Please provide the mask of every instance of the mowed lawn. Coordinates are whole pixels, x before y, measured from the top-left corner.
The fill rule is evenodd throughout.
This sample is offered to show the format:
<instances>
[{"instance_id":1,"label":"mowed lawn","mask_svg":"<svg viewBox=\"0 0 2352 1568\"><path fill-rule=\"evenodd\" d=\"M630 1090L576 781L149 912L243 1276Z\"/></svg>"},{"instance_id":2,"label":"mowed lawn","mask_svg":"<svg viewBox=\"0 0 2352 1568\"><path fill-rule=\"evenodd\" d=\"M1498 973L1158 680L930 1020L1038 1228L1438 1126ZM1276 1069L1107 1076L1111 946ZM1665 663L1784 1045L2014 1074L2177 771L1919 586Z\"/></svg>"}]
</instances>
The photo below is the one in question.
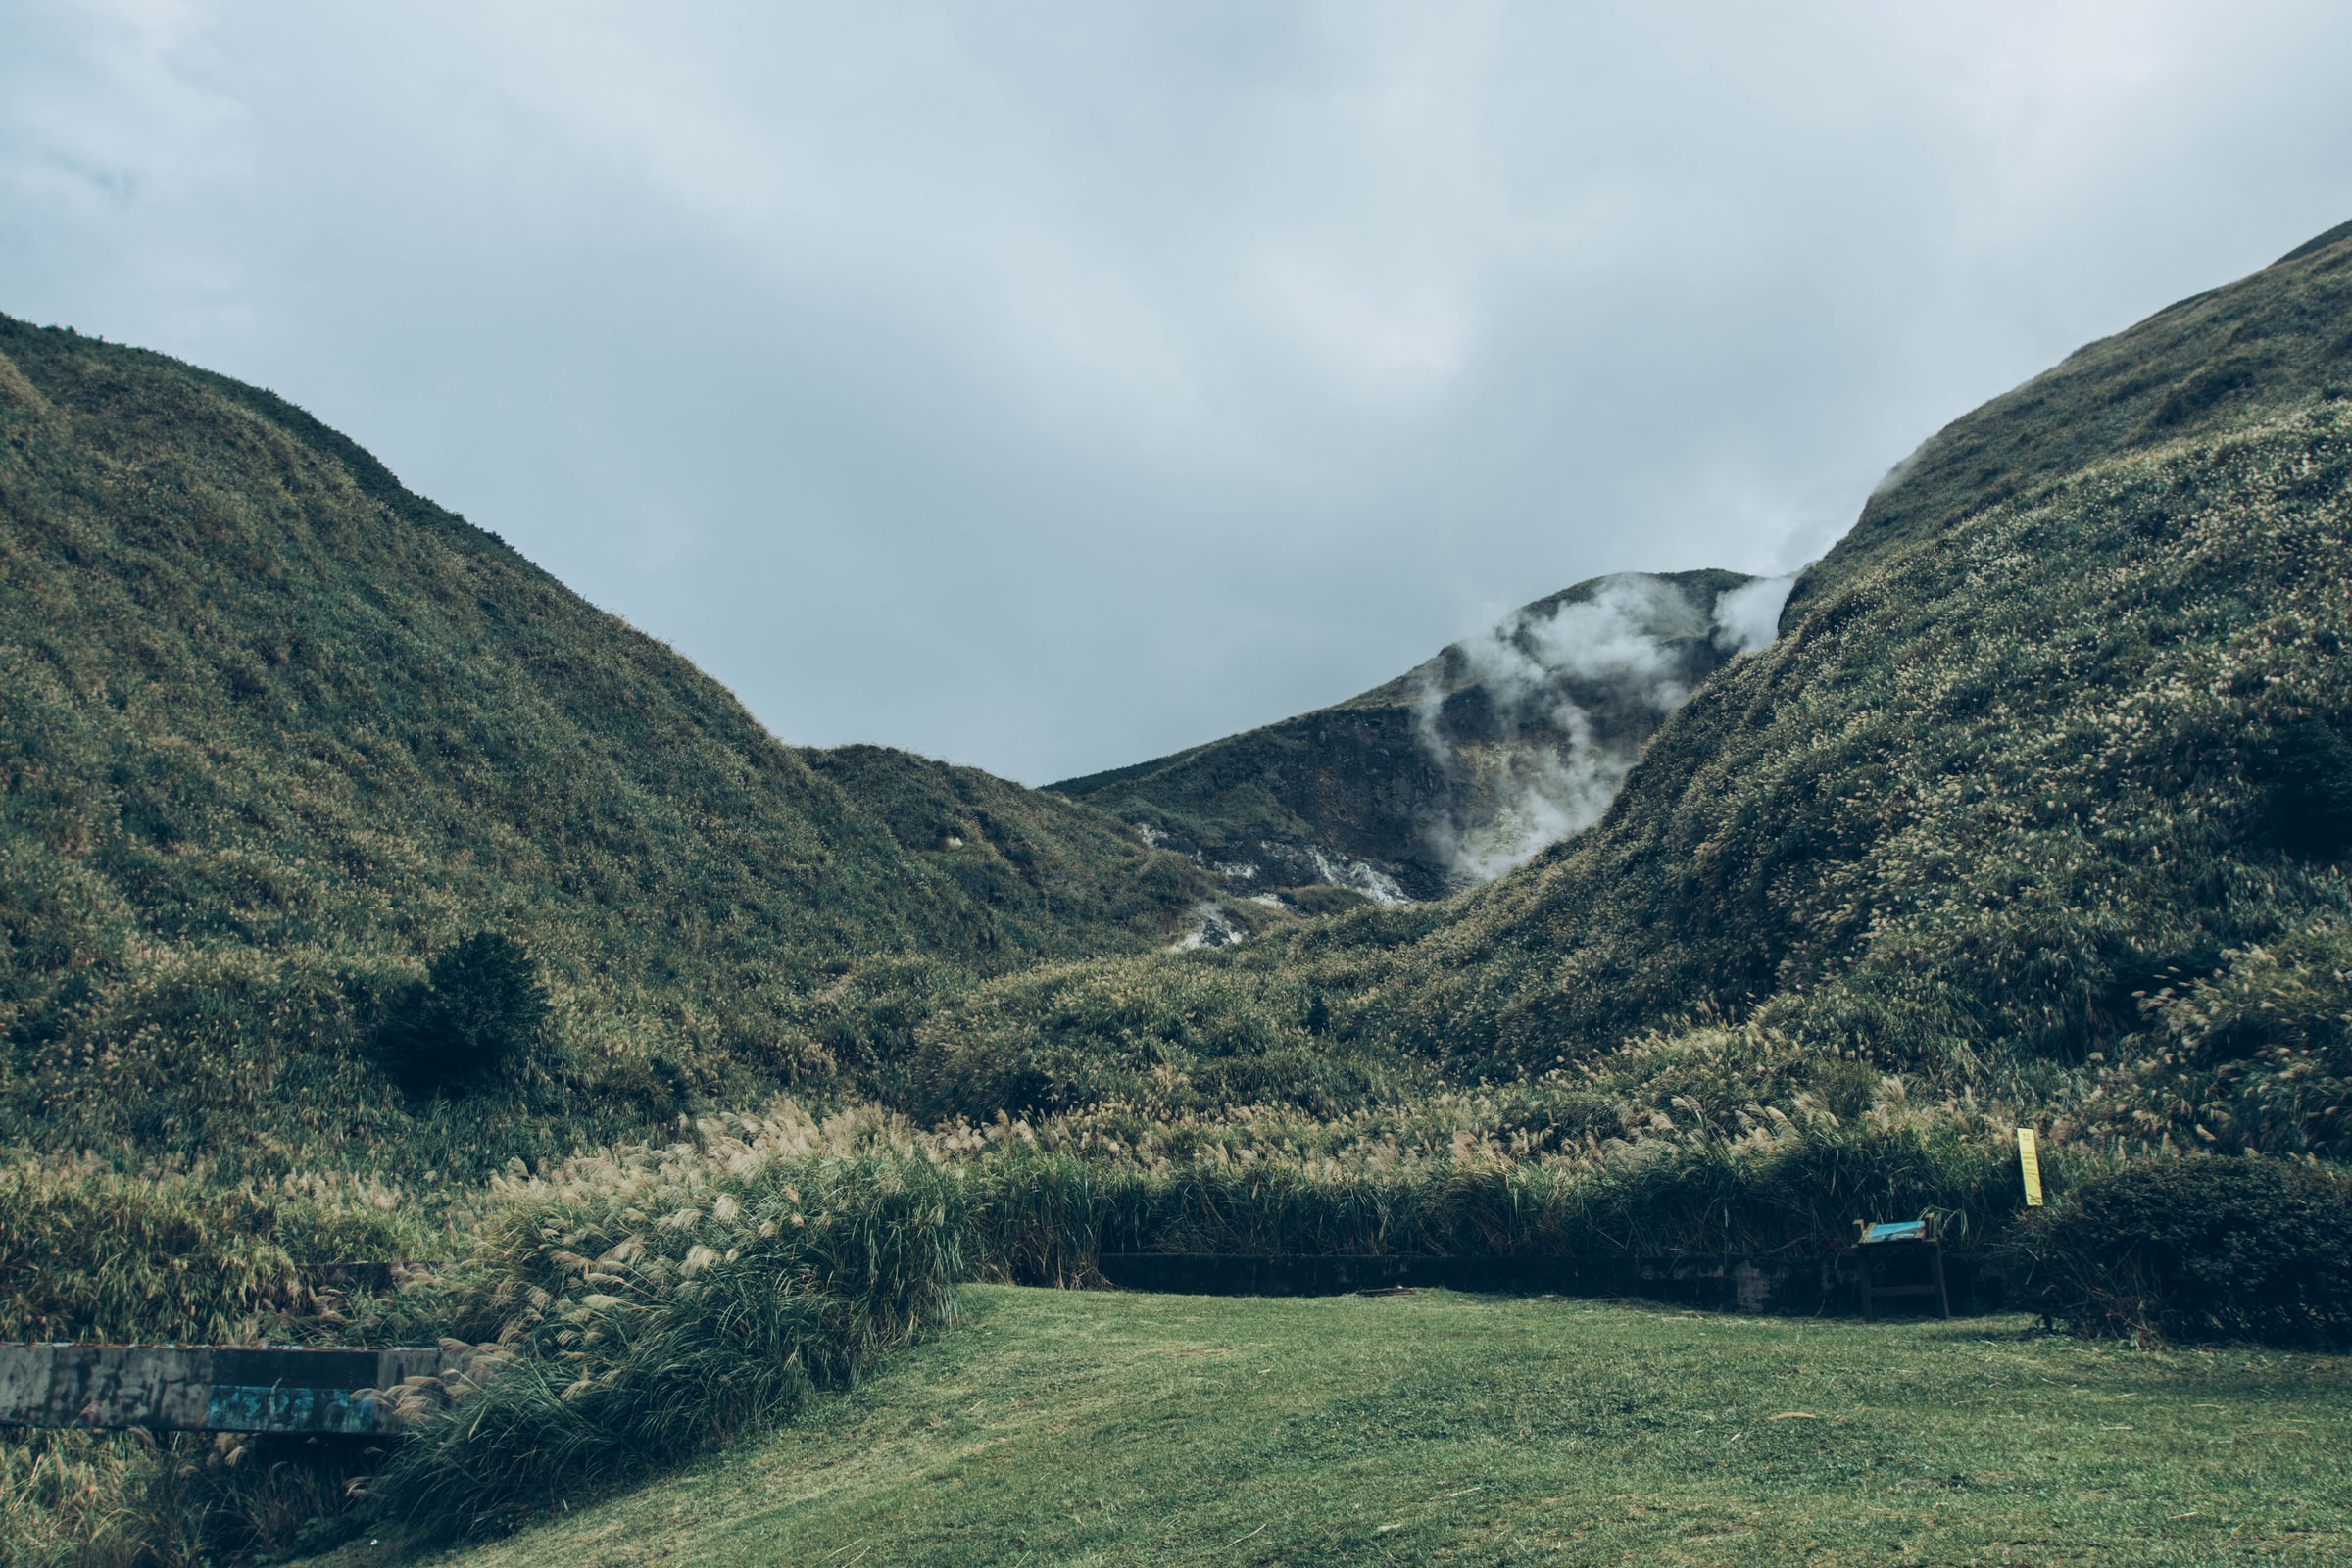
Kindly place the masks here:
<instances>
[{"instance_id":1,"label":"mowed lawn","mask_svg":"<svg viewBox=\"0 0 2352 1568\"><path fill-rule=\"evenodd\" d=\"M1248 1299L974 1288L966 1321L784 1432L448 1560L465 1568L565 1568L651 1562L833 1568L980 1564L1583 1563L1739 1564L2352 1563L2352 1360L2243 1350L2148 1352L2035 1334L2024 1318L1882 1325L1700 1316L1637 1305L1428 1293L1392 1298Z\"/></svg>"}]
</instances>

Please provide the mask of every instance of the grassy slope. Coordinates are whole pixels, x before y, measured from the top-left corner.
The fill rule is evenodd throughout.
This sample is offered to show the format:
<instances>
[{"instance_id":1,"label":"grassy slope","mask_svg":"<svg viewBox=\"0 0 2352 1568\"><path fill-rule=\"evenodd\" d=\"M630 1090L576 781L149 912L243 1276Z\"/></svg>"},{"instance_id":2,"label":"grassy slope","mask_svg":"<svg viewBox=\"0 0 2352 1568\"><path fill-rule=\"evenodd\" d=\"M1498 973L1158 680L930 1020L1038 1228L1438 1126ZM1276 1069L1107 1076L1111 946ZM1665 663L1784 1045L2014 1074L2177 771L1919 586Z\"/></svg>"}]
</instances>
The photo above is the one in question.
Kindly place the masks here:
<instances>
[{"instance_id":1,"label":"grassy slope","mask_svg":"<svg viewBox=\"0 0 2352 1568\"><path fill-rule=\"evenodd\" d=\"M2004 499L1926 531L1884 530L1843 555L1770 649L1735 660L1666 723L1604 822L1496 884L1441 908L1359 915L1239 952L1011 976L936 1027L942 1049L1063 1068L1092 1042L1122 1091L1147 1062L1161 1076L1307 1049L1374 1063L1403 1054L1466 1077L1597 1063L1628 1039L1713 1012L1749 1016L1822 1060L1925 1072L1950 1086L2052 1096L2075 1114L2094 1090L2147 1111L2149 1136L2270 1119L2269 1148L2343 1147L2352 905L2343 858L2352 818L2352 684L2342 653L2352 603L2352 234L2156 318L1951 427L1874 514L1902 516L1913 485L1952 495L1944 455L1973 450L2022 471L1978 478ZM2186 1014L2152 1032L2138 1003L2200 985L2232 995L2246 1025L2225 1040ZM2122 1057L2142 1068L2195 1038L2194 1073L2153 1097L2112 1079Z\"/></svg>"},{"instance_id":2,"label":"grassy slope","mask_svg":"<svg viewBox=\"0 0 2352 1568\"><path fill-rule=\"evenodd\" d=\"M665 647L581 601L496 539L407 491L359 448L274 397L160 357L0 318L0 1134L221 1154L271 1143L284 1150L407 1133L376 1073L356 1053L376 999L437 947L483 925L520 934L550 967L575 1049L570 1097L628 1118L666 1113L683 1096L826 1074L840 1064L824 1027L880 964L894 993L923 989L926 963L987 973L1039 959L1155 947L1200 878L1102 813L979 774L867 747L814 754L779 745L721 688Z\"/></svg>"},{"instance_id":3,"label":"grassy slope","mask_svg":"<svg viewBox=\"0 0 2352 1568\"><path fill-rule=\"evenodd\" d=\"M456 1568L684 1561L710 1565L1289 1562L1996 1564L2075 1560L2185 1564L2339 1561L2352 1549L2352 1480L2332 1456L2352 1435L2346 1362L2259 1352L2150 1353L2032 1337L2015 1321L1877 1326L1694 1317L1604 1304L1427 1295L1393 1299L1233 1300L997 1289L971 1291L972 1318L793 1429L666 1481L445 1560ZM357 1565L381 1555L357 1546L333 1560Z\"/></svg>"}]
</instances>

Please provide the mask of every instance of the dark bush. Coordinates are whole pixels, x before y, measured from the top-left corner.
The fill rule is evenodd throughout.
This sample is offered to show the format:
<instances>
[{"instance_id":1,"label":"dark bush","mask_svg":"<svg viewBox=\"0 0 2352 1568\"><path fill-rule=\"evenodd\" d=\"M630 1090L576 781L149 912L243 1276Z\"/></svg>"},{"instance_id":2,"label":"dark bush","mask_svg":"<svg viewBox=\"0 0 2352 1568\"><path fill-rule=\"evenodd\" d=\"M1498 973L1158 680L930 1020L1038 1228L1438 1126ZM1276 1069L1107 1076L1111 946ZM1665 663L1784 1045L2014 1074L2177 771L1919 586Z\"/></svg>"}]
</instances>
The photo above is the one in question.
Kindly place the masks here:
<instances>
[{"instance_id":1,"label":"dark bush","mask_svg":"<svg viewBox=\"0 0 2352 1568\"><path fill-rule=\"evenodd\" d=\"M2178 1342L2243 1341L2293 1348L2352 1346L2352 1181L2332 1167L2255 1157L2195 1156L2131 1168L2085 1182L2058 1205L2033 1215L2015 1231L2010 1247L2025 1271L2027 1300L2080 1334L2153 1335Z\"/></svg>"},{"instance_id":2,"label":"dark bush","mask_svg":"<svg viewBox=\"0 0 2352 1568\"><path fill-rule=\"evenodd\" d=\"M2263 762L2262 772L2269 787L2268 811L2272 835L2288 850L2325 859L2340 858L2352 845L2352 747L2327 725L2313 719L2302 719L2280 727Z\"/></svg>"},{"instance_id":3,"label":"dark bush","mask_svg":"<svg viewBox=\"0 0 2352 1568\"><path fill-rule=\"evenodd\" d=\"M544 1031L550 1006L533 958L521 946L501 933L483 932L467 937L431 960L427 981L395 1001L377 1039L384 1065L410 1094L418 1096L456 1095L525 1060Z\"/></svg>"}]
</instances>

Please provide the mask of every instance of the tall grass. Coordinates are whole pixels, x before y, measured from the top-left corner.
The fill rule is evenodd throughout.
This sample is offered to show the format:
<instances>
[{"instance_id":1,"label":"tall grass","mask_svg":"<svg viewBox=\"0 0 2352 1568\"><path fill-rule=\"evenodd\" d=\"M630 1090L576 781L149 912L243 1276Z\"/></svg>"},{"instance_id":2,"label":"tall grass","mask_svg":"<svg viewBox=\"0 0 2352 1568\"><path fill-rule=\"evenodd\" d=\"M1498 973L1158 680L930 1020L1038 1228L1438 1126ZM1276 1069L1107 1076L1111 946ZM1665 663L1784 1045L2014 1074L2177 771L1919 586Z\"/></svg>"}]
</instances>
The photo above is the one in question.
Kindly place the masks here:
<instances>
[{"instance_id":1,"label":"tall grass","mask_svg":"<svg viewBox=\"0 0 2352 1568\"><path fill-rule=\"evenodd\" d=\"M307 1545L331 1544L363 1523L351 1510L350 1485L380 1451L314 1440L129 1432L31 1431L0 1440L0 1568L195 1568L279 1557Z\"/></svg>"},{"instance_id":2,"label":"tall grass","mask_svg":"<svg viewBox=\"0 0 2352 1568\"><path fill-rule=\"evenodd\" d=\"M412 1257L428 1247L415 1213L400 1209L398 1190L363 1181L304 1177L220 1187L195 1174L135 1177L84 1162L22 1162L0 1167L0 1338L42 1341L228 1343L346 1338L353 1303L320 1296L305 1269L329 1262Z\"/></svg>"},{"instance_id":3,"label":"tall grass","mask_svg":"<svg viewBox=\"0 0 2352 1568\"><path fill-rule=\"evenodd\" d=\"M824 1129L787 1109L772 1117L707 1121L700 1146L624 1150L496 1184L469 1252L416 1308L488 1354L496 1372L481 1392L452 1408L408 1396L413 1431L371 1492L381 1517L418 1539L485 1534L570 1494L607 1486L791 1413L813 1390L851 1383L878 1356L953 1316L964 1217L959 1183L906 1147L893 1148L852 1117Z\"/></svg>"},{"instance_id":4,"label":"tall grass","mask_svg":"<svg viewBox=\"0 0 2352 1568\"><path fill-rule=\"evenodd\" d=\"M1119 1161L1007 1137L970 1165L970 1250L975 1267L992 1278L1039 1284L1096 1284L1102 1253L1155 1252L1563 1257L1830 1251L1851 1240L1854 1221L1939 1214L1948 1237L1963 1246L1984 1244L2008 1224L2023 1204L2011 1122L1950 1102L1916 1110L1894 1104L1848 1123L1819 1109L1811 1126L1780 1119L1729 1136L1698 1128L1640 1136L1587 1152L1516 1159L1464 1137L1464 1147L1402 1159L1384 1149L1312 1158L1218 1146L1214 1157L1185 1163ZM2079 1142L2051 1149L2044 1175L2054 1193L2124 1158L2114 1144Z\"/></svg>"}]
</instances>

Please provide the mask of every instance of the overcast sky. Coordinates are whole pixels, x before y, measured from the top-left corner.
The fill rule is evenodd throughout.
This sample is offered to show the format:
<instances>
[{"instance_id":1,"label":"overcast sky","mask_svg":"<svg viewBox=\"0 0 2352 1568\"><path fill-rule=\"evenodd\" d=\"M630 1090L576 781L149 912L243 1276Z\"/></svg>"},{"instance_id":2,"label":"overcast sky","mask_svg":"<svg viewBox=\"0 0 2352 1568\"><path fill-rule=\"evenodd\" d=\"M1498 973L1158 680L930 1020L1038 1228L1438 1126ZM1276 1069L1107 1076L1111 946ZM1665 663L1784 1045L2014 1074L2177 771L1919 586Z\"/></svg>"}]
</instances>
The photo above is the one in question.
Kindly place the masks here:
<instances>
[{"instance_id":1,"label":"overcast sky","mask_svg":"<svg viewBox=\"0 0 2352 1568\"><path fill-rule=\"evenodd\" d=\"M790 742L898 744L1035 783L1136 760L1355 694L1511 606L1608 570L1794 567L1840 534L1879 476L1936 426L2091 339L2255 268L2352 214L2352 6L2313 4L1434 5L1210 3L931 6L0 3L0 312L153 347L272 388L360 440L414 487L498 532L587 597L694 657Z\"/></svg>"}]
</instances>

